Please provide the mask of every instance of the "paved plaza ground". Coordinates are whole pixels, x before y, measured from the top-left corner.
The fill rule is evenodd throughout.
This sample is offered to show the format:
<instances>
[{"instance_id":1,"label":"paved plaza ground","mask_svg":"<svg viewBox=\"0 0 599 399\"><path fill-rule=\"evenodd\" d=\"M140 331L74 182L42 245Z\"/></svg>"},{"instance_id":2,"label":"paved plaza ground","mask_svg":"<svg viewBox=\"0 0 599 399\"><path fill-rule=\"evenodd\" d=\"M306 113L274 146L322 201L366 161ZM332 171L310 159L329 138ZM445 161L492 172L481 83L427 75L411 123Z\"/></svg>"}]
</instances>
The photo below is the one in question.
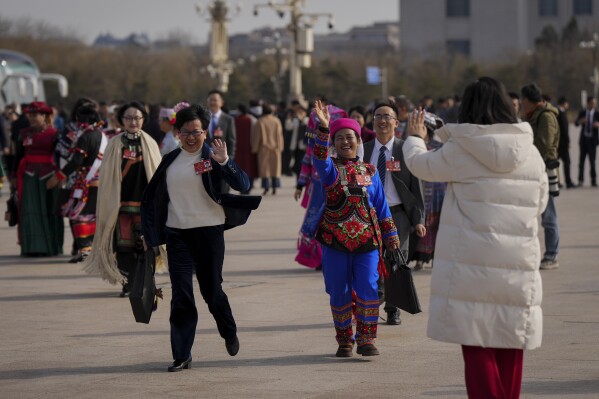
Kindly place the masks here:
<instances>
[{"instance_id":1,"label":"paved plaza ground","mask_svg":"<svg viewBox=\"0 0 599 399\"><path fill-rule=\"evenodd\" d=\"M402 326L380 325L377 345L382 353L377 357L334 358L336 346L330 310L321 274L294 263L297 232L304 212L292 197L294 181L286 177L276 196L268 195L246 225L226 233L224 284L238 325L241 350L235 358L229 356L195 284L200 318L194 347L192 369L178 373L165 372L171 361L168 324L170 288L167 274L156 277L166 296L148 325L134 323L128 299L118 298L120 289L82 272L80 265L67 264L68 255L51 258L23 258L18 255L15 229L2 224L0 231L0 398L359 398L466 398L460 346L432 341L425 335L431 269L413 273L424 312L415 316L402 314ZM562 192L557 202L561 235L559 269L542 272L544 291L544 337L541 349L526 352L522 398L599 398L599 190L586 187ZM66 232L65 252L71 247L70 233Z\"/></svg>"}]
</instances>

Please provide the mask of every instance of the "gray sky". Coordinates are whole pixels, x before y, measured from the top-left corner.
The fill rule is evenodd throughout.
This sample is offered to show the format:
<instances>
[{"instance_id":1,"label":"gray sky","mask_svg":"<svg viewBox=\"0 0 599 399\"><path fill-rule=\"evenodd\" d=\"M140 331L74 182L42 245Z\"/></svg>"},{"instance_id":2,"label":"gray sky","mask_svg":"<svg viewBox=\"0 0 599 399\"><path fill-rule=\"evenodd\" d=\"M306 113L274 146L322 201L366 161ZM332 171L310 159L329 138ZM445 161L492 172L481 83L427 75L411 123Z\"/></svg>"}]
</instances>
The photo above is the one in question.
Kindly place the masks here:
<instances>
[{"instance_id":1,"label":"gray sky","mask_svg":"<svg viewBox=\"0 0 599 399\"><path fill-rule=\"evenodd\" d=\"M131 33L147 33L152 40L167 36L168 32L179 30L191 35L195 43L206 43L210 25L204 17L199 17L195 10L195 4L207 5L208 0L0 0L0 16L7 19L28 18L35 21L43 21L77 33L86 43L91 43L98 34L110 33L117 37L124 37ZM351 27L368 25L374 22L390 22L398 19L399 0L305 0L304 12L309 13L330 12L334 14L336 32L347 32ZM239 15L232 19L229 25L229 34L249 32L253 29L266 26L282 27L289 23L288 13L282 20L272 9L261 8L257 17L253 15L253 5L258 4L265 4L268 0L247 0L242 2L243 8ZM324 33L329 32L326 19L322 19L315 26L315 33ZM240 2L233 0L226 1L231 8ZM282 0L272 0L278 4Z\"/></svg>"}]
</instances>

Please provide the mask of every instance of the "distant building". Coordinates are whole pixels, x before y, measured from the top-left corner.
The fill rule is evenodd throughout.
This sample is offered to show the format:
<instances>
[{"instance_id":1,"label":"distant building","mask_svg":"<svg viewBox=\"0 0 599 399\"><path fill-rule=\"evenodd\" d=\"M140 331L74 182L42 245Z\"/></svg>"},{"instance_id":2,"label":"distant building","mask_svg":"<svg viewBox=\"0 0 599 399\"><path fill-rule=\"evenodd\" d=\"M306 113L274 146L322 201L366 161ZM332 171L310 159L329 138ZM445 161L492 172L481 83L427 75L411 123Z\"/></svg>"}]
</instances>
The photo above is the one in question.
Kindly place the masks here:
<instances>
[{"instance_id":1,"label":"distant building","mask_svg":"<svg viewBox=\"0 0 599 399\"><path fill-rule=\"evenodd\" d=\"M476 60L490 60L499 59L513 53L522 53L534 48L535 39L539 37L544 27L550 25L558 32L575 16L581 30L599 31L599 0L407 0L398 0L402 52L436 53L440 51L462 54Z\"/></svg>"},{"instance_id":2,"label":"distant building","mask_svg":"<svg viewBox=\"0 0 599 399\"><path fill-rule=\"evenodd\" d=\"M362 54L383 51L389 51L394 52L399 50L400 44L400 34L397 22L378 22L371 25L362 27L355 27L346 33L337 33L315 36L315 50L314 55L319 56L337 53L352 53L358 51Z\"/></svg>"},{"instance_id":3,"label":"distant building","mask_svg":"<svg viewBox=\"0 0 599 399\"><path fill-rule=\"evenodd\" d=\"M277 32L281 38L281 44L283 48L289 48L290 40L290 34L285 28L275 29L267 27L254 30L249 33L240 34L236 34L229 37L229 58L257 56L263 55L266 49L274 48L275 44L275 36Z\"/></svg>"},{"instance_id":4,"label":"distant building","mask_svg":"<svg viewBox=\"0 0 599 399\"><path fill-rule=\"evenodd\" d=\"M358 50L362 55L382 51L398 51L400 43L399 34L399 26L396 20L392 22L380 22L367 26L355 27L345 33L335 33L314 35L314 57L327 56L333 54L354 53ZM249 33L230 35L229 40L229 59L244 58L263 55L268 51L272 54L275 44L275 35L279 35L281 48L290 49L291 33L285 28L274 29L269 27L265 27L253 30ZM125 38L116 38L110 34L98 35L93 44L93 47L104 47L115 48L133 46L158 51L185 45L185 40L178 38L164 39L151 42L146 34L131 34ZM208 44L198 46L190 46L201 51L208 51Z\"/></svg>"},{"instance_id":5,"label":"distant building","mask_svg":"<svg viewBox=\"0 0 599 399\"><path fill-rule=\"evenodd\" d=\"M314 56L316 57L334 54L353 53L357 51L361 53L376 52L383 50L398 51L400 42L399 35L399 27L397 22L379 22L369 26L355 27L345 33L318 34L314 36ZM237 34L230 37L229 44L230 58L251 56L264 54L264 50L274 48L274 38L275 32L281 36L281 44L283 48L290 48L291 35L286 29L261 28L246 34Z\"/></svg>"},{"instance_id":6,"label":"distant building","mask_svg":"<svg viewBox=\"0 0 599 399\"><path fill-rule=\"evenodd\" d=\"M110 34L106 34L100 35L97 37L92 45L94 47L103 47L114 48L130 46L134 46L144 48L152 48L152 43L149 38L146 34L139 34L133 33L123 39L116 38Z\"/></svg>"}]
</instances>

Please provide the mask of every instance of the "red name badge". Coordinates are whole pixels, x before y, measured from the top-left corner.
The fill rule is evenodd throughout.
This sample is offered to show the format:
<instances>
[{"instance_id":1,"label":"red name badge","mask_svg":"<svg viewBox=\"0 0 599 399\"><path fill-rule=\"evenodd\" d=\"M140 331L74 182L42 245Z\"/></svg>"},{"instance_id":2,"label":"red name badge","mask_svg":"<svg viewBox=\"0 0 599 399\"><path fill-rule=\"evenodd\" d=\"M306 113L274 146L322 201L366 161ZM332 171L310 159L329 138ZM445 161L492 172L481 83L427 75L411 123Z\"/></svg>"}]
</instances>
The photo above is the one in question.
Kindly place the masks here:
<instances>
[{"instance_id":1,"label":"red name badge","mask_svg":"<svg viewBox=\"0 0 599 399\"><path fill-rule=\"evenodd\" d=\"M23 140L23 146L31 146L33 143L32 137L25 137Z\"/></svg>"},{"instance_id":2,"label":"red name badge","mask_svg":"<svg viewBox=\"0 0 599 399\"><path fill-rule=\"evenodd\" d=\"M132 151L128 149L125 149L123 153L123 158L132 160L136 159L137 155L137 153L136 151Z\"/></svg>"},{"instance_id":3,"label":"red name badge","mask_svg":"<svg viewBox=\"0 0 599 399\"><path fill-rule=\"evenodd\" d=\"M208 158L208 160L201 160L198 162L194 164L194 168L196 176L212 170L212 167L211 162Z\"/></svg>"},{"instance_id":4,"label":"red name badge","mask_svg":"<svg viewBox=\"0 0 599 399\"><path fill-rule=\"evenodd\" d=\"M400 161L392 159L386 162L386 170L389 171L393 172L397 172L401 170Z\"/></svg>"},{"instance_id":5,"label":"red name badge","mask_svg":"<svg viewBox=\"0 0 599 399\"><path fill-rule=\"evenodd\" d=\"M356 183L361 186L368 186L372 184L371 176L367 175L356 175Z\"/></svg>"},{"instance_id":6,"label":"red name badge","mask_svg":"<svg viewBox=\"0 0 599 399\"><path fill-rule=\"evenodd\" d=\"M222 138L223 136L223 132L220 128L216 128L213 133L213 137L216 138Z\"/></svg>"}]
</instances>

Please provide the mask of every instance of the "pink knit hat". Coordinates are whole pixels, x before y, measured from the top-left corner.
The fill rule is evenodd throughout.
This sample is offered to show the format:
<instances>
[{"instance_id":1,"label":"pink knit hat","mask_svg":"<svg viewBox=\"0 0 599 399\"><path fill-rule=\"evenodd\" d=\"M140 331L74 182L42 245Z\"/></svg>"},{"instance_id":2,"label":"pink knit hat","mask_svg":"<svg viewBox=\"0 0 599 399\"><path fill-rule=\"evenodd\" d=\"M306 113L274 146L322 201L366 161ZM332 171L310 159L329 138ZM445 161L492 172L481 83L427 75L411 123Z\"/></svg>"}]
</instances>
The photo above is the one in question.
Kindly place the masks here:
<instances>
[{"instance_id":1,"label":"pink knit hat","mask_svg":"<svg viewBox=\"0 0 599 399\"><path fill-rule=\"evenodd\" d=\"M347 128L353 130L359 138L361 135L361 128L357 121L353 119L347 118L339 118L339 119L332 121L329 128L330 132L331 140L333 140L335 135L339 130Z\"/></svg>"}]
</instances>

